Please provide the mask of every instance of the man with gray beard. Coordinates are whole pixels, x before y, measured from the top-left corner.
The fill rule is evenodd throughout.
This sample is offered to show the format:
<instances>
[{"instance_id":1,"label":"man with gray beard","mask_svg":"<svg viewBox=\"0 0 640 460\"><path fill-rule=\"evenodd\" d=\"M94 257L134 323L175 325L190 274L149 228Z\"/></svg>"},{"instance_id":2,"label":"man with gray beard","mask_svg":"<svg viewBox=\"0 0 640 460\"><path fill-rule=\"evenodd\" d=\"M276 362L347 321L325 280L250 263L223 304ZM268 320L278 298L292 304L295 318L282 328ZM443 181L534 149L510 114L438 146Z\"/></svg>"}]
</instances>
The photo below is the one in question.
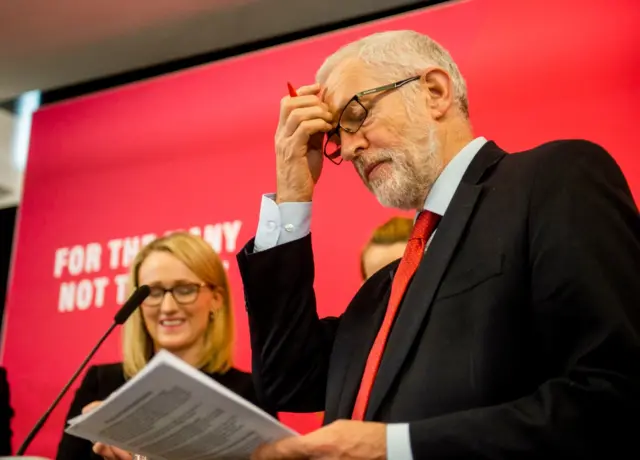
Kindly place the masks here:
<instances>
[{"instance_id":1,"label":"man with gray beard","mask_svg":"<svg viewBox=\"0 0 640 460\"><path fill-rule=\"evenodd\" d=\"M602 147L583 140L554 141L511 156L471 130L465 81L447 51L428 37L412 31L395 31L372 35L336 51L318 70L317 83L299 88L297 96L283 98L275 137L277 193L263 196L257 235L238 254L250 323L254 375L261 390L282 411L303 412L325 411L325 426L312 433L264 445L254 453L254 459L472 459L623 458L622 449L636 449L634 420L640 407L640 221L627 182L612 157ZM314 190L325 161L352 163L362 180L383 206L417 210L413 233L401 260L388 265L365 282L340 318L318 318L315 301L313 256L309 231Z\"/></svg>"}]
</instances>

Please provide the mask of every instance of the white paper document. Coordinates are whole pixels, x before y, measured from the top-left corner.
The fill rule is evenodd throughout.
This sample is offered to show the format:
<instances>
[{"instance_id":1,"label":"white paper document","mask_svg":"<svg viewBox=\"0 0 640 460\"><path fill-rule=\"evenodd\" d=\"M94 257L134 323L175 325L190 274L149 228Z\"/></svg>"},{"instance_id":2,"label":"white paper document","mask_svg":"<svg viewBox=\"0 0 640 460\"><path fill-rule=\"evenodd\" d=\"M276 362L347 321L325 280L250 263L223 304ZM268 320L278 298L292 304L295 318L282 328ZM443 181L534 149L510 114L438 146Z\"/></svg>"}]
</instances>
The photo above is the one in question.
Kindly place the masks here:
<instances>
[{"instance_id":1,"label":"white paper document","mask_svg":"<svg viewBox=\"0 0 640 460\"><path fill-rule=\"evenodd\" d=\"M152 460L248 460L250 455L258 445L298 434L283 425L276 419L201 372L166 351L159 351L143 370L113 393L99 407L88 413L71 419L65 432L78 437L115 446L130 452L145 455Z\"/></svg>"}]
</instances>

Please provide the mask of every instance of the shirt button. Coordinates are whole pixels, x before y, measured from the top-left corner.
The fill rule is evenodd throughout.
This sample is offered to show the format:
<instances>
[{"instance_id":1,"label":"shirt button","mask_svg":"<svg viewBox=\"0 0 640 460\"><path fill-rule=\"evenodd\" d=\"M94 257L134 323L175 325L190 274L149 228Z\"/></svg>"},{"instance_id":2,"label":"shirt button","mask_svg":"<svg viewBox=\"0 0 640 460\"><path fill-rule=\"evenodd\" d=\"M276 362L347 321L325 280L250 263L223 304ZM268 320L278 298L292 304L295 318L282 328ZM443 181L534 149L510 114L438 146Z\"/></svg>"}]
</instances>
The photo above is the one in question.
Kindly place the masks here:
<instances>
[{"instance_id":1,"label":"shirt button","mask_svg":"<svg viewBox=\"0 0 640 460\"><path fill-rule=\"evenodd\" d=\"M276 227L276 225L274 221L269 221L268 220L267 225L268 230L273 231Z\"/></svg>"},{"instance_id":2,"label":"shirt button","mask_svg":"<svg viewBox=\"0 0 640 460\"><path fill-rule=\"evenodd\" d=\"M286 224L284 227L285 231L290 232L292 232L294 229L295 228L293 224Z\"/></svg>"}]
</instances>

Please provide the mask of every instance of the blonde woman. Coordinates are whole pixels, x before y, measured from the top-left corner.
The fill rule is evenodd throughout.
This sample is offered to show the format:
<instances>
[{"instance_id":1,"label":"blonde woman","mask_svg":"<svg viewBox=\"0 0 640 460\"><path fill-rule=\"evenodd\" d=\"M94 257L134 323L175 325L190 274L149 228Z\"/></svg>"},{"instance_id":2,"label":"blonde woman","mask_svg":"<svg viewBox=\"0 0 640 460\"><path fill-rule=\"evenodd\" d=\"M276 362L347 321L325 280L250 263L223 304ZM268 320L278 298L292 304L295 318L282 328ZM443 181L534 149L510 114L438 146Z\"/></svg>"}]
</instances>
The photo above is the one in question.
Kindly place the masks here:
<instances>
[{"instance_id":1,"label":"blonde woman","mask_svg":"<svg viewBox=\"0 0 640 460\"><path fill-rule=\"evenodd\" d=\"M230 290L226 272L217 254L203 239L187 233L173 233L150 243L139 252L131 267L131 284L135 287L145 284L150 286L152 293L124 325L123 342L123 361L119 363L93 366L88 371L75 395L66 420L74 417L103 400L142 369L158 349L166 349L246 399L260 406L250 375L232 367L234 321ZM121 450L100 444L93 445L88 441L64 433L60 442L57 455L58 460L80 460L97 458L130 459L129 455Z\"/></svg>"}]
</instances>

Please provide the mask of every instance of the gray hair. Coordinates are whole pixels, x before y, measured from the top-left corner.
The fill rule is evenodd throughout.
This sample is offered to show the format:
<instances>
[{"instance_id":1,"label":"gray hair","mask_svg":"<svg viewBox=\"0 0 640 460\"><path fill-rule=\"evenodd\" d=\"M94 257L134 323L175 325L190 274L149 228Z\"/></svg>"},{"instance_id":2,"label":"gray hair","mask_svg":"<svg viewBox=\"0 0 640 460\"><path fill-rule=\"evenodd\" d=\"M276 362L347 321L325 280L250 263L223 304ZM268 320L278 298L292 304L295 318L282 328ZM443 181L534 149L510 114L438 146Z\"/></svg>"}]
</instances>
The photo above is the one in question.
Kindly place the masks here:
<instances>
[{"instance_id":1,"label":"gray hair","mask_svg":"<svg viewBox=\"0 0 640 460\"><path fill-rule=\"evenodd\" d=\"M341 63L353 59L360 61L373 70L388 82L404 79L418 74L431 66L438 66L446 70L451 79L454 99L456 104L465 117L469 115L466 83L457 66L446 49L429 37L412 30L400 30L376 33L346 45L327 58L317 72L315 81L325 83L329 76Z\"/></svg>"}]
</instances>

